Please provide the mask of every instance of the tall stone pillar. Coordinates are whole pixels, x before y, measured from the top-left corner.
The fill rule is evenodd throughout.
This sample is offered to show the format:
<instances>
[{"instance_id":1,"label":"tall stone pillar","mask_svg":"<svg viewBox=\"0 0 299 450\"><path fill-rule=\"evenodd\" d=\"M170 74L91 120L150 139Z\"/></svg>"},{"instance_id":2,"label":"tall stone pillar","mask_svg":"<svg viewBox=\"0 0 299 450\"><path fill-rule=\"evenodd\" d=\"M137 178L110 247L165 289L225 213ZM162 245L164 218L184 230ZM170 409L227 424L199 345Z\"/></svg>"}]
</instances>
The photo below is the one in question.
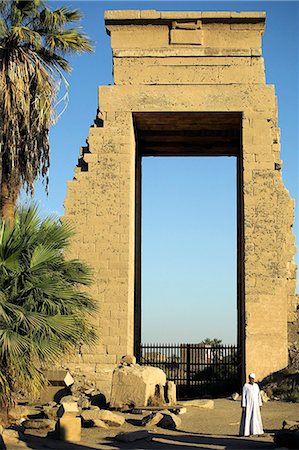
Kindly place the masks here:
<instances>
[{"instance_id":1,"label":"tall stone pillar","mask_svg":"<svg viewBox=\"0 0 299 450\"><path fill-rule=\"evenodd\" d=\"M69 182L65 208L65 217L73 222L77 232L72 244L71 255L85 260L93 267L95 280L91 293L99 304L99 311L93 322L99 333L99 343L96 348L84 348L68 365L73 371L86 375L100 387L106 386L108 394L112 369L122 355L133 352L134 328L135 250L135 195L137 150L136 135L136 116L142 121L143 113L183 114L190 113L208 117L214 114L240 114L240 144L235 154L239 162L239 225L238 276L239 340L243 350L244 372L255 370L260 378L287 365L287 330L288 316L293 321L296 304L295 290L294 237L292 233L294 203L282 182L276 99L273 86L265 83L264 65L261 48L261 38L264 30L265 14L257 12L168 12L123 10L106 12L105 20L113 51L114 85L99 87L99 112L94 125L90 129L86 147L82 148L74 179Z\"/></svg>"}]
</instances>

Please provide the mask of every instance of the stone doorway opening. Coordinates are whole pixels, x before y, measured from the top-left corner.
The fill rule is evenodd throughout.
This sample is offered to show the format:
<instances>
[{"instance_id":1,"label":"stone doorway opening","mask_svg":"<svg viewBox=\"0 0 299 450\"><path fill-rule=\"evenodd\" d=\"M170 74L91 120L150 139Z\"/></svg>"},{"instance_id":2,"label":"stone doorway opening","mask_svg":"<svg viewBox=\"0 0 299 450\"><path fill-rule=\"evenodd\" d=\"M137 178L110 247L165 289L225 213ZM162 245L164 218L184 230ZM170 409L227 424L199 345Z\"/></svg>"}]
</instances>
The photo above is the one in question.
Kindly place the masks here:
<instances>
[{"instance_id":1,"label":"stone doorway opening","mask_svg":"<svg viewBox=\"0 0 299 450\"><path fill-rule=\"evenodd\" d=\"M133 114L136 146L136 187L135 242L135 302L134 325L134 349L138 360L140 358L141 332L141 309L142 305L141 294L141 216L142 158L151 156L164 157L177 157L204 156L208 157L225 156L232 156L236 158L237 166L237 184L236 188L237 194L237 343L242 363L242 379L244 375L244 330L245 326L244 315L245 304L244 297L243 233L243 195L242 188L243 184L242 177L242 114L237 112L146 112Z\"/></svg>"}]
</instances>

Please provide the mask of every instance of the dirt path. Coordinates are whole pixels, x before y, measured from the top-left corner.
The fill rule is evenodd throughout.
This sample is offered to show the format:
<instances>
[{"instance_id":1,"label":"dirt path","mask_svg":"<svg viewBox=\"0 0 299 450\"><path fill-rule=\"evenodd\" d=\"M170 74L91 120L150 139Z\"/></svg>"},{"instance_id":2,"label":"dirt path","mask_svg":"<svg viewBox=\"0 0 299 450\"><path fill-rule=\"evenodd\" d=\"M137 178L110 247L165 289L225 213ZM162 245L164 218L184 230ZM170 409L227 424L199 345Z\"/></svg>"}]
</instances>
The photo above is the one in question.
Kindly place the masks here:
<instances>
[{"instance_id":1,"label":"dirt path","mask_svg":"<svg viewBox=\"0 0 299 450\"><path fill-rule=\"evenodd\" d=\"M67 450L116 449L155 449L176 450L191 449L232 450L237 449L241 450L260 449L271 449L275 448L272 435L275 430L280 429L284 419L293 420L299 420L299 407L298 403L269 402L263 405L262 414L265 436L250 438L243 438L238 436L240 413L240 402L223 399L216 399L214 410L206 410L188 406L186 414L180 416L183 421L179 431L164 430L157 427L151 430L152 440L142 440L129 444L120 443L114 440L115 435L120 432L145 429L139 425L142 415L125 414L126 424L120 428L112 428L108 430L103 430L92 428L82 430L82 439L80 444L67 444L63 442L27 436L26 441L27 448L37 450L46 448ZM18 447L10 447L6 450L11 450Z\"/></svg>"}]
</instances>

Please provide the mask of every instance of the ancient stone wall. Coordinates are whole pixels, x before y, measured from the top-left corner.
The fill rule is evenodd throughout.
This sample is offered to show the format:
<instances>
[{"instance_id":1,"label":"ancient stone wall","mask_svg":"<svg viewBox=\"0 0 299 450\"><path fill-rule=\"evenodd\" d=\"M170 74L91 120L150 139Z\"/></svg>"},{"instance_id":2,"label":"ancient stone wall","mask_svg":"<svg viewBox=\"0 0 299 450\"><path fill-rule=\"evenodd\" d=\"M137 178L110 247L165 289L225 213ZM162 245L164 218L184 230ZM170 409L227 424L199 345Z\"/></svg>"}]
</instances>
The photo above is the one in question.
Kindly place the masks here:
<instances>
[{"instance_id":1,"label":"ancient stone wall","mask_svg":"<svg viewBox=\"0 0 299 450\"><path fill-rule=\"evenodd\" d=\"M94 269L95 282L90 292L99 304L99 313L92 319L99 333L99 343L96 348L84 348L67 364L70 369L88 378L109 395L111 371L122 355L133 352L134 327L135 219L136 146L133 114L147 112L170 112L240 113L242 117L242 143L239 153L242 202L239 206L243 236L239 278L244 286L239 293L243 306L240 327L243 331L245 371L255 370L260 378L287 365L287 322L294 322L297 303L295 295L296 274L294 237L292 233L294 203L282 182L276 99L273 86L265 84L264 66L261 49L261 40L265 18L264 13L223 13L132 11L107 11L105 19L113 50L114 74L115 85L99 87L99 113L94 126L90 129L86 147L82 148L78 166L73 180L69 182L65 208L65 217L74 223L77 233L72 243L71 256L86 260Z\"/></svg>"}]
</instances>

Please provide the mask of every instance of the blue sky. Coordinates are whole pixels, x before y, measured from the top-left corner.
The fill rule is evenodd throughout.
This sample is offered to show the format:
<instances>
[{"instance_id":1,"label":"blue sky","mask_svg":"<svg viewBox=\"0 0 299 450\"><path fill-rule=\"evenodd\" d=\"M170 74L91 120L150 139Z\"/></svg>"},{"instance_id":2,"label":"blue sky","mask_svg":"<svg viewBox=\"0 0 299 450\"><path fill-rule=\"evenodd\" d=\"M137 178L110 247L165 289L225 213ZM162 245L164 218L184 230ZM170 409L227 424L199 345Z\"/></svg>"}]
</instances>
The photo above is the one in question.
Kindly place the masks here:
<instances>
[{"instance_id":1,"label":"blue sky","mask_svg":"<svg viewBox=\"0 0 299 450\"><path fill-rule=\"evenodd\" d=\"M143 273L142 277L143 285L143 341L168 342L199 342L206 337L219 337L226 343L234 343L236 339L236 259L235 166L234 158L149 158L143 161ZM275 84L279 110L279 125L281 129L281 157L283 161L283 179L293 198L299 199L298 171L299 137L298 87L299 71L299 3L282 1L219 2L207 1L165 2L89 1L57 2L49 1L52 8L62 4L79 8L85 16L81 24L95 44L95 53L71 58L73 73L67 77L70 84L68 108L50 134L51 150L50 189L48 198L44 193L41 184L37 183L35 197L43 214L55 212L62 216L67 180L72 179L79 152L79 147L85 144L89 126L94 122L97 106L97 85L113 84L110 40L105 31L103 16L106 9L135 9L219 11L267 11L266 29L263 39L263 53L265 60L267 83ZM298 236L298 207L295 232Z\"/></svg>"}]
</instances>

